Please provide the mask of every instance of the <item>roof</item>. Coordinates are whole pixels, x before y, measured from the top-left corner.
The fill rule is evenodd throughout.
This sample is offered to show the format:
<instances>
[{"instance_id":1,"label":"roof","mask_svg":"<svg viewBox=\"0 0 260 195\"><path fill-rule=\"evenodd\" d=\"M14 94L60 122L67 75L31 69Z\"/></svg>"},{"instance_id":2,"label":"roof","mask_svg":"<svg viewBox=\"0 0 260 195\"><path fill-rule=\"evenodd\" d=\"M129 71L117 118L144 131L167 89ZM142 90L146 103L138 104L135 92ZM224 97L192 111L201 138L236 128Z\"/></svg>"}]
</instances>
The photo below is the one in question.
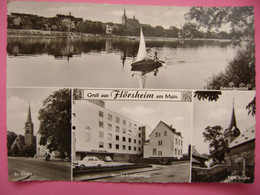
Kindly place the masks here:
<instances>
[{"instance_id":1,"label":"roof","mask_svg":"<svg viewBox=\"0 0 260 195\"><path fill-rule=\"evenodd\" d=\"M149 136L151 135L160 123L164 124L168 129L176 135L177 135L183 138L181 134L181 132L177 132L175 128L173 128L165 123L166 122L160 121L154 129Z\"/></svg>"},{"instance_id":2,"label":"roof","mask_svg":"<svg viewBox=\"0 0 260 195\"><path fill-rule=\"evenodd\" d=\"M162 121L158 122L161 123L162 123L170 129L168 130L170 130L175 134L182 137L180 132L177 132L175 128L172 128L172 126L170 126Z\"/></svg>"},{"instance_id":3,"label":"roof","mask_svg":"<svg viewBox=\"0 0 260 195\"><path fill-rule=\"evenodd\" d=\"M240 145L255 139L255 126L253 126L249 128L244 131L235 139L230 143L229 147L232 148L236 146Z\"/></svg>"}]
</instances>

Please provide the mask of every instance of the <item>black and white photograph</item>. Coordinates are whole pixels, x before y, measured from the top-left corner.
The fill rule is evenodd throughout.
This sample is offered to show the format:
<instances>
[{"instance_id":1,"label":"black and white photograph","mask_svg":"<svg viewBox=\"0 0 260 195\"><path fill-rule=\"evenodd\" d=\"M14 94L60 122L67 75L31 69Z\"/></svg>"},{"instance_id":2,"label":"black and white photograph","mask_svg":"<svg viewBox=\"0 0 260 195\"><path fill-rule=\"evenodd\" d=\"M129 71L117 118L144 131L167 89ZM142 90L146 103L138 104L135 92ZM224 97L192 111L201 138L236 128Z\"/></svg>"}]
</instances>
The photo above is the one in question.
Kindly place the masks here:
<instances>
[{"instance_id":1,"label":"black and white photograph","mask_svg":"<svg viewBox=\"0 0 260 195\"><path fill-rule=\"evenodd\" d=\"M255 149L255 113L256 111L255 92L249 91L233 92L223 91L196 91L194 101L192 152L192 182L213 182L236 183L254 183Z\"/></svg>"},{"instance_id":2,"label":"black and white photograph","mask_svg":"<svg viewBox=\"0 0 260 195\"><path fill-rule=\"evenodd\" d=\"M190 158L191 154L192 130L192 102L143 101L120 101L116 100L106 101L99 99L92 99L84 100L79 98L78 93L75 93L72 108L72 155L73 177L74 181L124 182L155 182L159 183L182 182L191 182L191 163Z\"/></svg>"},{"instance_id":3,"label":"black and white photograph","mask_svg":"<svg viewBox=\"0 0 260 195\"><path fill-rule=\"evenodd\" d=\"M54 181L71 181L71 94L71 90L66 88L65 89L49 88L7 88L7 137L8 159L8 177L9 181L43 181L47 180Z\"/></svg>"},{"instance_id":4,"label":"black and white photograph","mask_svg":"<svg viewBox=\"0 0 260 195\"><path fill-rule=\"evenodd\" d=\"M174 89L209 89L236 88L255 89L254 17L253 7L189 7L101 4L57 2L8 1L7 74L7 86L20 87L28 86L39 87L58 87L135 88Z\"/></svg>"}]
</instances>

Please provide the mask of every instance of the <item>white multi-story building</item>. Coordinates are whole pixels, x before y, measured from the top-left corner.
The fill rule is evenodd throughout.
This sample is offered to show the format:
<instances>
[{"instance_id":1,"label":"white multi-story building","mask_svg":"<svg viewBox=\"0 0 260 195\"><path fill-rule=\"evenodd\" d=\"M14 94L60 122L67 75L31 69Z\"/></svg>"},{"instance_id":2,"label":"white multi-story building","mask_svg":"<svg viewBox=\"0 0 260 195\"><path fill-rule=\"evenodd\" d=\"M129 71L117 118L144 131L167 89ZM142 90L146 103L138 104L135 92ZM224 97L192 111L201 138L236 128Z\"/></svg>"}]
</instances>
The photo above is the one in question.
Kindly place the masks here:
<instances>
[{"instance_id":1,"label":"white multi-story building","mask_svg":"<svg viewBox=\"0 0 260 195\"><path fill-rule=\"evenodd\" d=\"M180 132L177 132L176 129L175 129L161 121L160 121L153 131L152 132L149 137L150 137L149 141L144 145L144 158L151 158L168 157L175 158L179 159L183 157L183 138Z\"/></svg>"},{"instance_id":2,"label":"white multi-story building","mask_svg":"<svg viewBox=\"0 0 260 195\"><path fill-rule=\"evenodd\" d=\"M120 160L124 161L133 160L138 156L142 157L143 150L142 145L145 139L145 126L142 124L129 118L115 112L109 110L105 108L105 102L98 100L94 101L78 100L73 101L72 114L72 126L73 144L72 142L73 150L73 160L79 160L86 156L95 156L102 159L106 156L110 156L114 160Z\"/></svg>"}]
</instances>

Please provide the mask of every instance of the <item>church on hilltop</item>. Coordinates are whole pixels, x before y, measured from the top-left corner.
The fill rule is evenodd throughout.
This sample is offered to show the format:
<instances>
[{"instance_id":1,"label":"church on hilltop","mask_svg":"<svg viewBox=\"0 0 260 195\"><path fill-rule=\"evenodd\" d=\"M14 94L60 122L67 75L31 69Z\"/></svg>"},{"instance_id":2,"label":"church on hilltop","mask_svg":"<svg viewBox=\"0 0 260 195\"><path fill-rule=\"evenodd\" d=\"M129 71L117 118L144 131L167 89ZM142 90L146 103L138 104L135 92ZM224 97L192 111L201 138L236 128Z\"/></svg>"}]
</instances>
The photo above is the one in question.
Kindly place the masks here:
<instances>
[{"instance_id":1,"label":"church on hilltop","mask_svg":"<svg viewBox=\"0 0 260 195\"><path fill-rule=\"evenodd\" d=\"M14 150L12 151L17 150L18 154L22 156L34 156L35 154L36 140L36 136L34 136L34 125L32 121L30 104L29 106L28 111L27 122L26 120L25 125L24 129L25 129L24 135L18 135L13 143L11 149Z\"/></svg>"},{"instance_id":2,"label":"church on hilltop","mask_svg":"<svg viewBox=\"0 0 260 195\"><path fill-rule=\"evenodd\" d=\"M122 25L124 25L128 28L130 27L137 28L141 25L140 24L138 20L139 19L134 18L136 17L134 15L133 18L129 18L127 17L125 9L124 8L124 13L122 17Z\"/></svg>"}]
</instances>

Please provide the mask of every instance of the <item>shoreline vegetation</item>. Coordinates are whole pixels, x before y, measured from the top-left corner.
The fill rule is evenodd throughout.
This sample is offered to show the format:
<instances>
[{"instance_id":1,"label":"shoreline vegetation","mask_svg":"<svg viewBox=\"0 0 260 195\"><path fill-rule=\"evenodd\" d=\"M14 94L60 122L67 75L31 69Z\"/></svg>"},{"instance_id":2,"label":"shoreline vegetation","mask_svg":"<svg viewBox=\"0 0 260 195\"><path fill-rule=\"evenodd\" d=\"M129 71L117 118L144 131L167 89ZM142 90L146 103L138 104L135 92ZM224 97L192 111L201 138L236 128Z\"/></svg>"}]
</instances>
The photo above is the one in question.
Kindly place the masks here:
<instances>
[{"instance_id":1,"label":"shoreline vegetation","mask_svg":"<svg viewBox=\"0 0 260 195\"><path fill-rule=\"evenodd\" d=\"M106 35L90 33L73 32L59 31L36 30L30 29L31 30L18 29L7 29L7 34L8 38L11 37L47 37L52 38L50 37L63 38L86 38L97 37L104 38L113 38L128 39L133 41L138 40L139 40L139 36L130 36L110 35ZM157 41L155 40L162 41L160 40L167 41L189 40L195 40L200 41L198 40L209 41L213 41L230 42L233 40L229 39L222 39L202 38L196 38L190 39L186 38L164 37L145 37L145 39L149 41L150 40Z\"/></svg>"}]
</instances>

